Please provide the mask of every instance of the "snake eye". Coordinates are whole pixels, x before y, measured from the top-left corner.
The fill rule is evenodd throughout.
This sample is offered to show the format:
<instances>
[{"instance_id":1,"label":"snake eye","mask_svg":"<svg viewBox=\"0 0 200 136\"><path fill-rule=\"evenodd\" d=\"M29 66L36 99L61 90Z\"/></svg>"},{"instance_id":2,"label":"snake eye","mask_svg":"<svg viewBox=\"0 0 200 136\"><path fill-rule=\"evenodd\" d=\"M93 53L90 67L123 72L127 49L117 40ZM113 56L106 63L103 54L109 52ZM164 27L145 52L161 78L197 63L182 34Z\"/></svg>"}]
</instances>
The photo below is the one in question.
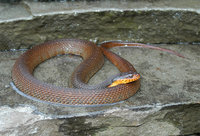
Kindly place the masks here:
<instances>
[{"instance_id":1,"label":"snake eye","mask_svg":"<svg viewBox=\"0 0 200 136\"><path fill-rule=\"evenodd\" d=\"M117 86L117 85L121 84L125 84L138 80L140 78L140 74L136 72L131 72L133 73L130 72L126 72L128 73L121 73L123 74L117 77L112 80L113 82L112 83L109 87Z\"/></svg>"},{"instance_id":2,"label":"snake eye","mask_svg":"<svg viewBox=\"0 0 200 136\"><path fill-rule=\"evenodd\" d=\"M123 80L130 79L140 76L137 72L131 72L133 73L129 72L125 72L123 73L119 76L115 77L113 80L113 82L119 80Z\"/></svg>"}]
</instances>

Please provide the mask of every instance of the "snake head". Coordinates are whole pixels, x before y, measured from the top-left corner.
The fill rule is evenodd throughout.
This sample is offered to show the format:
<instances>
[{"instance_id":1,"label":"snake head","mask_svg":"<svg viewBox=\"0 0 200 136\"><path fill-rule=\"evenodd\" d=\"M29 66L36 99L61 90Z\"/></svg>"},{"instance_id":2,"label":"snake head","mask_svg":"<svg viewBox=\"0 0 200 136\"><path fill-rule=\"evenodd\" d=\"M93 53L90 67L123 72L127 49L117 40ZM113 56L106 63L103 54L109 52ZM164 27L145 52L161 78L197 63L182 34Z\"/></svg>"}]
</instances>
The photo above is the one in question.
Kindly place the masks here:
<instances>
[{"instance_id":1,"label":"snake head","mask_svg":"<svg viewBox=\"0 0 200 136\"><path fill-rule=\"evenodd\" d=\"M140 74L136 72L125 72L123 73L119 76L115 77L112 81L112 85L111 83L108 87L112 87L122 84L126 84L132 82L133 82L140 79Z\"/></svg>"}]
</instances>

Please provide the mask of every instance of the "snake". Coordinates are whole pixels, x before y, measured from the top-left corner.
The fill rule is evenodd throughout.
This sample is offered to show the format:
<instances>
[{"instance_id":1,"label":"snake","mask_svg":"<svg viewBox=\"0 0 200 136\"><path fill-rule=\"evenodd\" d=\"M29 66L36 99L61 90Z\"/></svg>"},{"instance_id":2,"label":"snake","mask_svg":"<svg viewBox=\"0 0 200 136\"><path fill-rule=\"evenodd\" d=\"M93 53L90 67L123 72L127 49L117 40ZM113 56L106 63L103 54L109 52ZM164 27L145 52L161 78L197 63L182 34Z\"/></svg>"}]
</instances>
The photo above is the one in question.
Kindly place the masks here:
<instances>
[{"instance_id":1,"label":"snake","mask_svg":"<svg viewBox=\"0 0 200 136\"><path fill-rule=\"evenodd\" d=\"M116 46L134 46L138 47L151 48L161 50L159 47L149 46L144 45L146 44L130 43L125 43L116 41L114 42L105 42L98 46L94 43L86 40L72 39L58 39L60 40L49 41L34 47L28 50L19 57L16 61L12 69L12 79L19 93L26 96L31 99L35 100L34 99L52 104L63 105L73 105L79 106L96 105L103 105L110 104L125 100L129 98L135 94L139 90L140 86L140 76L132 64L118 55L110 51L109 49ZM58 86L48 83L41 81L33 76L34 69L41 63L46 60L50 58L62 54L73 54L81 56L83 60L75 69L71 77L70 83L74 88L69 87L69 88ZM119 70L123 74L118 75L113 78L98 85L94 85L92 86L87 84L88 82L96 72L100 70L104 63L104 56L106 56ZM167 52L180 56L182 56L172 51L167 49L162 49ZM127 83L124 78L128 79ZM117 83L122 80L122 83Z\"/></svg>"}]
</instances>

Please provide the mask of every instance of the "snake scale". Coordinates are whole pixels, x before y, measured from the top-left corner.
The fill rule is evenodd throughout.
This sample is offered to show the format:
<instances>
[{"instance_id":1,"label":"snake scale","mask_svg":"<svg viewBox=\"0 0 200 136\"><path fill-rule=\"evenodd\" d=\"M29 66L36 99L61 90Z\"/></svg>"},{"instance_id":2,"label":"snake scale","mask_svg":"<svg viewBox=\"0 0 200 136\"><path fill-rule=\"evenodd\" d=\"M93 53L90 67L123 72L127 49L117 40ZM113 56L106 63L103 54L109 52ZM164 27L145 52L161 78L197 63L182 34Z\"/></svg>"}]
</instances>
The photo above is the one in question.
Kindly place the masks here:
<instances>
[{"instance_id":1,"label":"snake scale","mask_svg":"<svg viewBox=\"0 0 200 136\"><path fill-rule=\"evenodd\" d=\"M125 46L123 45L133 46L156 49L166 51L176 55L181 56L173 51L152 46L148 46L143 44L131 43L113 42L109 42L103 43L100 47L93 43L88 41L75 39L61 39L44 43L34 47L23 54L17 59L13 67L12 72L12 78L15 85L20 91L21 93L36 99L53 104L70 105L96 105L109 104L124 100L132 96L136 93L140 86L140 81L139 79L133 82L125 84L121 84L113 87L97 88L93 88L91 89L87 88L87 83L92 76L101 68L104 62L104 55L118 68L120 72L136 72L136 71L132 64L126 60L108 50L110 48L117 46ZM57 86L41 81L37 79L33 76L33 72L37 65L50 58L60 54L72 54L79 55L83 58L83 62L75 69L72 75L72 83L75 88L66 88Z\"/></svg>"}]
</instances>

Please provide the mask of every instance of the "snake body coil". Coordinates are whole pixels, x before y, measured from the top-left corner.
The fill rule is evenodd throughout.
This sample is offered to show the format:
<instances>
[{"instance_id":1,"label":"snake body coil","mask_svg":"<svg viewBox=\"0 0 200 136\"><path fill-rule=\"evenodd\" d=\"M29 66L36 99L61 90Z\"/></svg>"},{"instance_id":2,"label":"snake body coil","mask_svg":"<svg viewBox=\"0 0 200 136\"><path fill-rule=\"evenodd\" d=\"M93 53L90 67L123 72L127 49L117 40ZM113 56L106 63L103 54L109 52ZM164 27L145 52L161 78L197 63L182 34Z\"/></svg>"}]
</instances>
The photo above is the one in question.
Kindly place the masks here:
<instances>
[{"instance_id":1,"label":"snake body coil","mask_svg":"<svg viewBox=\"0 0 200 136\"><path fill-rule=\"evenodd\" d=\"M99 89L87 89L87 83L90 78L101 68L104 62L104 58L103 54L114 64L116 65L121 72L127 72L131 71L134 72L136 71L132 65L127 61L115 54L107 50L103 47L98 47L93 43L88 41L72 39L63 39L45 43L34 47L23 54L19 57L13 67L12 72L12 78L16 87L22 92L27 95L31 96L40 100L45 101L52 103L68 105L93 105L114 103L120 101L124 100L134 95L140 86L140 81L138 80L134 82L126 84L119 85L114 87ZM72 77L72 83L76 88L67 88L55 86L41 81L33 77L33 72L35 67L42 62L50 58L59 54L66 54L66 53L79 55L83 57L83 61L75 70Z\"/></svg>"}]
</instances>

